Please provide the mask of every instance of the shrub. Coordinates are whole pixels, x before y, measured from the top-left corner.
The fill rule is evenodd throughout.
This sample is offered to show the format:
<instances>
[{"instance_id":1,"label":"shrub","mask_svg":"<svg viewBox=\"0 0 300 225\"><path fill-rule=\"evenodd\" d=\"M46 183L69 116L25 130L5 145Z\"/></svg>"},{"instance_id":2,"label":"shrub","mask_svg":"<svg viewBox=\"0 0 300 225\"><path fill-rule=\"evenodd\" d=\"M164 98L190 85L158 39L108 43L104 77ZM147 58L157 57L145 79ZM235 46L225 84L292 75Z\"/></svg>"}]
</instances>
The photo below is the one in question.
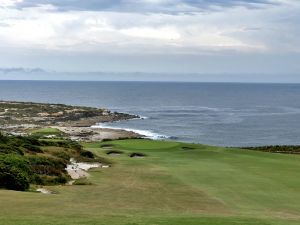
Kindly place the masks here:
<instances>
[{"instance_id":1,"label":"shrub","mask_svg":"<svg viewBox=\"0 0 300 225\"><path fill-rule=\"evenodd\" d=\"M57 176L53 176L41 175L35 180L36 182L36 184L43 185L50 185L65 184L68 180L66 175L62 174L61 174Z\"/></svg>"},{"instance_id":2,"label":"shrub","mask_svg":"<svg viewBox=\"0 0 300 225\"><path fill-rule=\"evenodd\" d=\"M77 150L81 150L82 148L82 146L77 142L70 140L54 141L49 140L45 141L47 140L42 140L41 142L40 140L40 145L43 146L53 146L60 147L69 148Z\"/></svg>"},{"instance_id":3,"label":"shrub","mask_svg":"<svg viewBox=\"0 0 300 225\"><path fill-rule=\"evenodd\" d=\"M66 165L64 160L56 158L47 157L41 156L36 156L38 155L32 156L32 155L27 157L30 163L30 167L33 173L32 179L31 182L36 184L43 185L52 185L65 183L67 182L67 178L65 173L65 169Z\"/></svg>"},{"instance_id":4,"label":"shrub","mask_svg":"<svg viewBox=\"0 0 300 225\"><path fill-rule=\"evenodd\" d=\"M75 180L73 184L74 185L92 185L92 183L86 178L80 178L82 179Z\"/></svg>"},{"instance_id":5,"label":"shrub","mask_svg":"<svg viewBox=\"0 0 300 225\"><path fill-rule=\"evenodd\" d=\"M94 158L94 154L92 152L84 150L81 150L80 155L84 157L91 158L93 159Z\"/></svg>"},{"instance_id":6,"label":"shrub","mask_svg":"<svg viewBox=\"0 0 300 225\"><path fill-rule=\"evenodd\" d=\"M29 156L27 157L30 163L31 167L38 166L47 166L51 167L55 169L64 170L64 169L66 166L66 164L64 160L60 159L53 158L49 157L41 156Z\"/></svg>"},{"instance_id":7,"label":"shrub","mask_svg":"<svg viewBox=\"0 0 300 225\"><path fill-rule=\"evenodd\" d=\"M70 157L79 158L90 161L94 161L94 154L91 152L83 150L81 145L77 142L70 140L63 140L57 141L49 140L39 140L37 136L28 136L24 137L11 135L9 136L0 134L0 188L23 191L29 188L30 183L45 185L52 185L65 183L70 179L65 170ZM29 154L32 153L44 153L43 147L50 147L44 149L48 154Z\"/></svg>"},{"instance_id":8,"label":"shrub","mask_svg":"<svg viewBox=\"0 0 300 225\"><path fill-rule=\"evenodd\" d=\"M14 154L24 155L23 151L19 148L19 147L8 144L6 144L0 143L0 153L5 154L9 154L16 153Z\"/></svg>"},{"instance_id":9,"label":"shrub","mask_svg":"<svg viewBox=\"0 0 300 225\"><path fill-rule=\"evenodd\" d=\"M4 136L0 131L0 143L6 143L8 139L6 136Z\"/></svg>"},{"instance_id":10,"label":"shrub","mask_svg":"<svg viewBox=\"0 0 300 225\"><path fill-rule=\"evenodd\" d=\"M104 142L114 141L112 140L114 139L105 138L101 141Z\"/></svg>"},{"instance_id":11,"label":"shrub","mask_svg":"<svg viewBox=\"0 0 300 225\"><path fill-rule=\"evenodd\" d=\"M30 182L30 170L28 165L28 161L23 158L22 157L15 154L4 154L0 155L0 187L12 190L23 191L27 190L29 188Z\"/></svg>"},{"instance_id":12,"label":"shrub","mask_svg":"<svg viewBox=\"0 0 300 225\"><path fill-rule=\"evenodd\" d=\"M42 153L43 152L40 147L33 145L29 143L25 143L24 145L23 143L23 147L29 151L32 152L38 153Z\"/></svg>"},{"instance_id":13,"label":"shrub","mask_svg":"<svg viewBox=\"0 0 300 225\"><path fill-rule=\"evenodd\" d=\"M53 152L52 155L67 161L69 161L71 157L70 156L66 151L56 151L58 152Z\"/></svg>"},{"instance_id":14,"label":"shrub","mask_svg":"<svg viewBox=\"0 0 300 225\"><path fill-rule=\"evenodd\" d=\"M40 145L40 143L38 137L30 136L26 137L20 137L24 140L23 141L28 143L32 145Z\"/></svg>"}]
</instances>

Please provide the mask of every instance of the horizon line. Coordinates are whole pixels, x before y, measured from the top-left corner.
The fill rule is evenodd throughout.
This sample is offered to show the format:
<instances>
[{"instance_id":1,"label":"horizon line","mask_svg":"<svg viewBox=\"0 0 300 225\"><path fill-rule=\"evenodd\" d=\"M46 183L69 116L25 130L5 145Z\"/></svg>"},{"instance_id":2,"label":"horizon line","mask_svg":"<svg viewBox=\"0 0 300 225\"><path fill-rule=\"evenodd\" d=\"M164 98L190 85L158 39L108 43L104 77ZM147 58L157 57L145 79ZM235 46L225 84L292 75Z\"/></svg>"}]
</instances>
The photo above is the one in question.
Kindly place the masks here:
<instances>
[{"instance_id":1,"label":"horizon line","mask_svg":"<svg viewBox=\"0 0 300 225\"><path fill-rule=\"evenodd\" d=\"M4 79L0 79L0 83L2 81L12 81L35 82L111 82L138 83L210 83L229 84L300 84L300 82L280 82L260 81L248 81L250 82L244 81L182 81L162 80L61 80L41 79L42 80L36 79L27 79L29 80L19 79L10 80Z\"/></svg>"}]
</instances>

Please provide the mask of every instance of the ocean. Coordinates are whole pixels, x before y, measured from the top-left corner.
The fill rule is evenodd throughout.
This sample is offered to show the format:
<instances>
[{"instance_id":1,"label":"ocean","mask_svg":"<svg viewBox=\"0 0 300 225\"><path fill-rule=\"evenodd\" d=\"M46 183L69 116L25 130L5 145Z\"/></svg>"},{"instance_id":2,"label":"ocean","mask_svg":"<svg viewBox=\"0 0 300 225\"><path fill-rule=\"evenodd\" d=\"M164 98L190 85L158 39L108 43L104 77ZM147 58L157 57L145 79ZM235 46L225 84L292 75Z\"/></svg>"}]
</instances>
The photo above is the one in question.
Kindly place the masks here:
<instances>
[{"instance_id":1,"label":"ocean","mask_svg":"<svg viewBox=\"0 0 300 225\"><path fill-rule=\"evenodd\" d=\"M247 146L270 145L293 145L300 144L300 84L253 84L231 83L189 83L145 82L82 82L60 81L0 81L0 100L9 100L67 104L107 108L113 111L125 112L140 115L143 119L138 119L105 124L96 124L101 127L120 128L136 131L154 139L168 139L221 146Z\"/></svg>"}]
</instances>

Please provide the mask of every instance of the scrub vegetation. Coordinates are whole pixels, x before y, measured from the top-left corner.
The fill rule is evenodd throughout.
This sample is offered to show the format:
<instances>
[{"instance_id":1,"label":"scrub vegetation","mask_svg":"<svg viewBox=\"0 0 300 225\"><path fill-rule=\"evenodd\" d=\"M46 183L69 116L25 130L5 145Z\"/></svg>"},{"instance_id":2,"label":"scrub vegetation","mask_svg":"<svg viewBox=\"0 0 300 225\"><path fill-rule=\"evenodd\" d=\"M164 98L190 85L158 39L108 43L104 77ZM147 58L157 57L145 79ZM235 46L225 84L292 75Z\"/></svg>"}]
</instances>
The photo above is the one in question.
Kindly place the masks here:
<instances>
[{"instance_id":1,"label":"scrub vegetation","mask_svg":"<svg viewBox=\"0 0 300 225\"><path fill-rule=\"evenodd\" d=\"M66 139L55 140L47 139L41 139L40 131L33 136L25 136L27 137L6 135L0 134L0 187L13 190L24 191L30 189L30 184L41 185L47 185L64 184L70 179L65 169L71 157L82 161L96 161L100 159L94 157L93 153L90 152L83 149L79 143ZM45 131L44 133L48 134L50 130ZM51 130L52 134L55 131Z\"/></svg>"}]
</instances>

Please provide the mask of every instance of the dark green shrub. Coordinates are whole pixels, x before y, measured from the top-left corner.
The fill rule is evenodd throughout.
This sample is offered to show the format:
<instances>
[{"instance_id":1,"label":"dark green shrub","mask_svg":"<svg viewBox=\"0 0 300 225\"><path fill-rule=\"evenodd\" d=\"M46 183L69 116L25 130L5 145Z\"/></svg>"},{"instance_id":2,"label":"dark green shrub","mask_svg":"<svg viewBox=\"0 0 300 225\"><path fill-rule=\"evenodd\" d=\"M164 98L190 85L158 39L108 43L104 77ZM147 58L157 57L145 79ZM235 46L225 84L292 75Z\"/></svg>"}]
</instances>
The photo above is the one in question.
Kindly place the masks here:
<instances>
[{"instance_id":1,"label":"dark green shrub","mask_svg":"<svg viewBox=\"0 0 300 225\"><path fill-rule=\"evenodd\" d=\"M54 184L65 184L68 180L66 176L67 175L61 174L54 179Z\"/></svg>"},{"instance_id":2,"label":"dark green shrub","mask_svg":"<svg viewBox=\"0 0 300 225\"><path fill-rule=\"evenodd\" d=\"M6 143L8 139L6 136L4 136L0 131L0 143Z\"/></svg>"},{"instance_id":3,"label":"dark green shrub","mask_svg":"<svg viewBox=\"0 0 300 225\"><path fill-rule=\"evenodd\" d=\"M40 141L39 141L38 137L33 136L29 136L27 137L20 137L24 140L23 141L28 143L32 145L40 145Z\"/></svg>"},{"instance_id":4,"label":"dark green shrub","mask_svg":"<svg viewBox=\"0 0 300 225\"><path fill-rule=\"evenodd\" d=\"M28 161L23 158L22 157L15 154L4 154L0 155L0 187L12 190L23 191L27 190L29 188L30 182L30 170L28 165Z\"/></svg>"},{"instance_id":5,"label":"dark green shrub","mask_svg":"<svg viewBox=\"0 0 300 225\"><path fill-rule=\"evenodd\" d=\"M45 183L41 176L37 174L33 174L33 176L31 178L31 183L39 185L45 185Z\"/></svg>"},{"instance_id":6,"label":"dark green shrub","mask_svg":"<svg viewBox=\"0 0 300 225\"><path fill-rule=\"evenodd\" d=\"M24 143L22 147L23 147L27 150L31 152L40 153L42 153L43 152L40 147L33 145L29 143Z\"/></svg>"},{"instance_id":7,"label":"dark green shrub","mask_svg":"<svg viewBox=\"0 0 300 225\"><path fill-rule=\"evenodd\" d=\"M69 148L71 148L77 150L82 150L82 147L78 142L69 140L67 142L68 145L66 147ZM65 146L63 146L61 147L65 147Z\"/></svg>"},{"instance_id":8,"label":"dark green shrub","mask_svg":"<svg viewBox=\"0 0 300 225\"><path fill-rule=\"evenodd\" d=\"M46 140L48 141L44 140L41 140L43 141L40 141L40 145L43 146L53 146L60 147L69 148L77 150L81 150L82 148L82 146L77 142L70 140L54 141L48 140L50 141Z\"/></svg>"},{"instance_id":9,"label":"dark green shrub","mask_svg":"<svg viewBox=\"0 0 300 225\"><path fill-rule=\"evenodd\" d=\"M30 184L29 181L30 180L28 174L24 173L24 171L23 171L18 168L13 167L11 168L5 167L2 165L0 165L0 187L6 188L7 189L20 191L24 191L28 189Z\"/></svg>"},{"instance_id":10,"label":"dark green shrub","mask_svg":"<svg viewBox=\"0 0 300 225\"><path fill-rule=\"evenodd\" d=\"M246 149L260 151L275 153L290 154L300 154L300 146L287 146L289 145L283 146L278 145L274 146L267 146L251 147L247 147L243 148Z\"/></svg>"},{"instance_id":11,"label":"dark green shrub","mask_svg":"<svg viewBox=\"0 0 300 225\"><path fill-rule=\"evenodd\" d=\"M94 154L92 152L84 150L81 150L80 155L84 157L91 158L93 159L94 158Z\"/></svg>"},{"instance_id":12,"label":"dark green shrub","mask_svg":"<svg viewBox=\"0 0 300 225\"><path fill-rule=\"evenodd\" d=\"M16 153L14 154L24 155L24 153L20 148L20 147L15 146L8 144L0 143L0 155L1 153L4 154L9 154Z\"/></svg>"},{"instance_id":13,"label":"dark green shrub","mask_svg":"<svg viewBox=\"0 0 300 225\"><path fill-rule=\"evenodd\" d=\"M113 139L106 138L102 140L102 142L106 142L113 141Z\"/></svg>"}]
</instances>

